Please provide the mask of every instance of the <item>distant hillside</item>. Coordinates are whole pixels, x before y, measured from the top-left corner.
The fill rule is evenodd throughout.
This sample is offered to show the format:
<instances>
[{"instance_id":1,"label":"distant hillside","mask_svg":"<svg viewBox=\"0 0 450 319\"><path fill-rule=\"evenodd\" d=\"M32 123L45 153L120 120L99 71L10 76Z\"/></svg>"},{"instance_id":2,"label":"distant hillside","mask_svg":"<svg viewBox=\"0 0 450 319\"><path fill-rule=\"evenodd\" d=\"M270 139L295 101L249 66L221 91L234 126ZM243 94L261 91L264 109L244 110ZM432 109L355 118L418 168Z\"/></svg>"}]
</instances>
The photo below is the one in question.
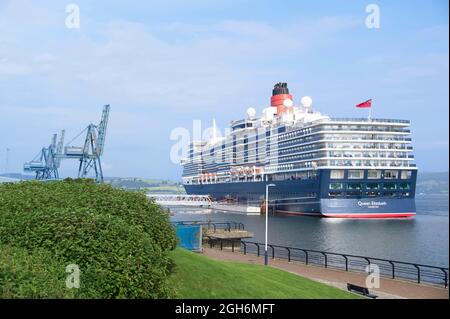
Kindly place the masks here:
<instances>
[{"instance_id":1,"label":"distant hillside","mask_svg":"<svg viewBox=\"0 0 450 319\"><path fill-rule=\"evenodd\" d=\"M417 194L423 193L428 194L448 194L449 190L449 172L420 172L419 170L416 189Z\"/></svg>"},{"instance_id":2,"label":"distant hillside","mask_svg":"<svg viewBox=\"0 0 450 319\"><path fill-rule=\"evenodd\" d=\"M132 177L127 178L115 177L105 177L105 183L108 183L115 187L127 189L138 190L145 190L152 193L184 193L184 189L180 183L175 182L167 180L153 179L147 179Z\"/></svg>"},{"instance_id":3,"label":"distant hillside","mask_svg":"<svg viewBox=\"0 0 450 319\"><path fill-rule=\"evenodd\" d=\"M156 193L184 193L184 189L180 183L161 179L149 179L133 177L124 178L120 177L105 177L105 183L108 183L115 187L136 190L145 190ZM423 172L419 171L416 192L418 194L422 193L429 194L449 194L449 172ZM8 173L6 174L0 174L0 177L2 177L25 180L34 179L34 176L17 173Z\"/></svg>"},{"instance_id":4,"label":"distant hillside","mask_svg":"<svg viewBox=\"0 0 450 319\"><path fill-rule=\"evenodd\" d=\"M158 179L148 179L133 177L121 178L123 177L104 177L105 183L110 184L115 187L120 188L134 190L143 190L154 193L176 193L183 194L184 190L183 186L179 183L168 180ZM0 175L1 182L9 182L19 180L27 180L34 179L34 175L26 175L19 173L5 173Z\"/></svg>"},{"instance_id":5,"label":"distant hillside","mask_svg":"<svg viewBox=\"0 0 450 319\"><path fill-rule=\"evenodd\" d=\"M13 178L13 179L26 180L30 180L35 178L35 176L33 175L26 175L19 173L2 173L4 174L0 174L0 177Z\"/></svg>"},{"instance_id":6,"label":"distant hillside","mask_svg":"<svg viewBox=\"0 0 450 319\"><path fill-rule=\"evenodd\" d=\"M11 183L18 182L21 180L12 178L0 176L0 183Z\"/></svg>"},{"instance_id":7,"label":"distant hillside","mask_svg":"<svg viewBox=\"0 0 450 319\"><path fill-rule=\"evenodd\" d=\"M140 179L136 178L124 178L112 177L110 178L106 178L104 179L105 183L111 184L112 186L117 187L131 189L138 189L151 186L149 183L147 183Z\"/></svg>"}]
</instances>

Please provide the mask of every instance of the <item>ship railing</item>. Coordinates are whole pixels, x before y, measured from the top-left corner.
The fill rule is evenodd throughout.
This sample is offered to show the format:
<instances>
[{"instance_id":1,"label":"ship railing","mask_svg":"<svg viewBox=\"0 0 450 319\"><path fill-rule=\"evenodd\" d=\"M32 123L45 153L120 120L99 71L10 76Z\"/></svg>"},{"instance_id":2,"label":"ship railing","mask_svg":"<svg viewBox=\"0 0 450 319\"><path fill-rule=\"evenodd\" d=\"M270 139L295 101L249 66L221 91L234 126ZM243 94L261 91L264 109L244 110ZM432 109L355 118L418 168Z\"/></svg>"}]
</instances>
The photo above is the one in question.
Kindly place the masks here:
<instances>
[{"instance_id":1,"label":"ship railing","mask_svg":"<svg viewBox=\"0 0 450 319\"><path fill-rule=\"evenodd\" d=\"M342 128L338 129L331 127L319 127L311 129L302 129L302 128L285 133L280 133L284 135L275 135L270 138L273 140L284 141L293 139L305 136L308 136L314 133L320 133L327 134L339 132L344 131L348 134L347 132L352 132L352 134L365 134L368 132L377 132L374 134L381 133L393 133L391 134L400 133L411 133L411 129L388 129L379 127L375 128L371 127L372 128ZM302 130L305 132L297 133Z\"/></svg>"},{"instance_id":2,"label":"ship railing","mask_svg":"<svg viewBox=\"0 0 450 319\"><path fill-rule=\"evenodd\" d=\"M370 118L372 119L364 118L329 118L324 121L335 122L361 122L390 123L406 124L410 124L410 120L392 119L386 119Z\"/></svg>"},{"instance_id":3,"label":"ship railing","mask_svg":"<svg viewBox=\"0 0 450 319\"><path fill-rule=\"evenodd\" d=\"M348 272L355 272L372 274L375 272L379 272L380 277L405 280L435 285L442 285L448 289L449 275L449 268L394 260L348 254L336 253L332 252L269 244L268 247L269 256L273 259L277 258L286 260L289 262L300 262L309 265L321 266L325 268L344 270ZM246 254L255 254L258 256L264 255L264 244L250 241L241 241L240 251ZM230 241L224 240L221 242L215 242L220 244L221 250ZM213 247L214 243L210 245Z\"/></svg>"},{"instance_id":4,"label":"ship railing","mask_svg":"<svg viewBox=\"0 0 450 319\"><path fill-rule=\"evenodd\" d=\"M332 144L330 145L321 145L314 147L309 148L308 150L300 151L296 151L294 145L289 148L284 148L280 150L279 154L280 156L287 155L297 155L307 153L314 151L319 151L338 150L344 152L387 152L385 151L398 152L405 151L414 149L410 146L406 147L383 147L371 146L359 147L358 145L350 147L344 149L341 147ZM273 157L268 158L275 158L275 156L271 156Z\"/></svg>"},{"instance_id":5,"label":"ship railing","mask_svg":"<svg viewBox=\"0 0 450 319\"><path fill-rule=\"evenodd\" d=\"M320 141L324 143L347 142L370 142L375 143L372 141L378 142L380 141L384 143L407 142L411 142L413 138L393 137L388 138L386 137L381 138L377 137L348 137L344 136L334 137L321 136L317 136L312 138L304 139L299 141L294 139L283 141L276 141L270 142L270 146L275 147L279 150L291 147L294 145L303 144L308 144Z\"/></svg>"},{"instance_id":6,"label":"ship railing","mask_svg":"<svg viewBox=\"0 0 450 319\"><path fill-rule=\"evenodd\" d=\"M350 164L352 163L337 164L319 163L316 167L307 164L301 165L303 163L295 163L293 164L282 164L275 166L270 166L266 168L266 174L281 173L288 172L294 170L305 169L328 168L332 167L333 168L346 169L350 168L369 169L403 169L414 168L418 166L415 164L392 164L388 165L368 164ZM287 167L279 167L283 165Z\"/></svg>"}]
</instances>

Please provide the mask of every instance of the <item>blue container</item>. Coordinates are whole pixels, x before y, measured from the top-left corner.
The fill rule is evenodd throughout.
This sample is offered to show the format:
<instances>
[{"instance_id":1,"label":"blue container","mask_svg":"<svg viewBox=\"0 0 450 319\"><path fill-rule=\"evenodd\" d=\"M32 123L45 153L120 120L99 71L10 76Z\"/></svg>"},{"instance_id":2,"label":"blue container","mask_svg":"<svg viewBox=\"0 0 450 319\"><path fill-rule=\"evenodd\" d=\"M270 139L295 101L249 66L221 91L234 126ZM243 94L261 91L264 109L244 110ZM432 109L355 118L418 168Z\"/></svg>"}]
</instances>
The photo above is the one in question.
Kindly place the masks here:
<instances>
[{"instance_id":1,"label":"blue container","mask_svg":"<svg viewBox=\"0 0 450 319\"><path fill-rule=\"evenodd\" d=\"M175 224L176 232L177 237L179 242L179 246L192 251L202 251L202 225L193 225Z\"/></svg>"}]
</instances>

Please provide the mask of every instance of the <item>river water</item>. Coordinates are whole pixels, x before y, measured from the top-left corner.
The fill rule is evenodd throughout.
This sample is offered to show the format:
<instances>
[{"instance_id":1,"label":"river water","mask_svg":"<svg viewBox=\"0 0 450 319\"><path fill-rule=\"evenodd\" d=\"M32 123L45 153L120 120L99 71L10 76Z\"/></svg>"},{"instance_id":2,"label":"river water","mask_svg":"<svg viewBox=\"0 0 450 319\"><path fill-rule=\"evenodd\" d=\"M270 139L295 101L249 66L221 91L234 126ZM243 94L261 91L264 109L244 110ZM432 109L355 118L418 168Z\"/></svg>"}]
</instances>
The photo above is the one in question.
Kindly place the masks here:
<instances>
[{"instance_id":1,"label":"river water","mask_svg":"<svg viewBox=\"0 0 450 319\"><path fill-rule=\"evenodd\" d=\"M299 216L269 216L269 243L273 244L357 255L439 266L448 267L449 263L449 195L416 195L417 215L412 219L336 219ZM251 241L264 242L264 236L265 216L250 216L208 209L174 208L172 220L225 221L243 222L245 229L255 234Z\"/></svg>"}]
</instances>

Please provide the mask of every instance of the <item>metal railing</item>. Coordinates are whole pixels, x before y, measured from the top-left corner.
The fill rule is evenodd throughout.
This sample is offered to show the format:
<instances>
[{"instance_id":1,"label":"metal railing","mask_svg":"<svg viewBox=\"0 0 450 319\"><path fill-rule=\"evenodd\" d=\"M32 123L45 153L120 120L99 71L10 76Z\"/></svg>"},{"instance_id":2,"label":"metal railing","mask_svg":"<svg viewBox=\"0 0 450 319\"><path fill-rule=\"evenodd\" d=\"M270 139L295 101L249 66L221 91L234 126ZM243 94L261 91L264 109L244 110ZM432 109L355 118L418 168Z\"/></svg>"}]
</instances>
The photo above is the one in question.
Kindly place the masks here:
<instances>
[{"instance_id":1,"label":"metal railing","mask_svg":"<svg viewBox=\"0 0 450 319\"><path fill-rule=\"evenodd\" d=\"M333 122L368 122L373 123L371 122L382 123L393 123L406 124L410 124L410 120L392 119L382 119L374 118L370 119L366 118L331 118L326 120L326 121Z\"/></svg>"},{"instance_id":2,"label":"metal railing","mask_svg":"<svg viewBox=\"0 0 450 319\"><path fill-rule=\"evenodd\" d=\"M353 128L335 128L331 126L322 126L320 127L294 130L289 132L278 134L278 141L282 142L301 137L310 135L316 133L330 134L331 132L335 132L339 133L344 130L347 135L347 132L355 132L354 135L359 133L364 134L367 132L386 133L392 134L399 133L411 133L409 129L389 129L378 127L373 127L367 128L363 127ZM273 140L277 140L277 136L273 136Z\"/></svg>"},{"instance_id":3,"label":"metal railing","mask_svg":"<svg viewBox=\"0 0 450 319\"><path fill-rule=\"evenodd\" d=\"M347 271L364 273L368 272L367 266L374 265L378 266L380 272L380 276L393 279L400 279L424 283L443 285L447 289L449 278L449 268L406 262L370 257L347 254L335 253L331 252L284 246L268 244L269 255L272 259L276 258L285 259L289 262L294 261L301 262L307 265L317 265L326 268L338 269ZM264 255L264 244L250 241L241 241L240 246L240 250L245 254L252 253L258 256ZM221 250L227 242L231 243L233 252L235 249L235 243L225 240L210 241L211 248L219 242Z\"/></svg>"},{"instance_id":4,"label":"metal railing","mask_svg":"<svg viewBox=\"0 0 450 319\"><path fill-rule=\"evenodd\" d=\"M171 223L173 224L192 225L202 225L202 227L209 229L207 230L213 229L214 233L218 229L223 229L227 231L236 230L244 230L244 224L240 222L228 221L221 222L201 221L175 221Z\"/></svg>"}]
</instances>

